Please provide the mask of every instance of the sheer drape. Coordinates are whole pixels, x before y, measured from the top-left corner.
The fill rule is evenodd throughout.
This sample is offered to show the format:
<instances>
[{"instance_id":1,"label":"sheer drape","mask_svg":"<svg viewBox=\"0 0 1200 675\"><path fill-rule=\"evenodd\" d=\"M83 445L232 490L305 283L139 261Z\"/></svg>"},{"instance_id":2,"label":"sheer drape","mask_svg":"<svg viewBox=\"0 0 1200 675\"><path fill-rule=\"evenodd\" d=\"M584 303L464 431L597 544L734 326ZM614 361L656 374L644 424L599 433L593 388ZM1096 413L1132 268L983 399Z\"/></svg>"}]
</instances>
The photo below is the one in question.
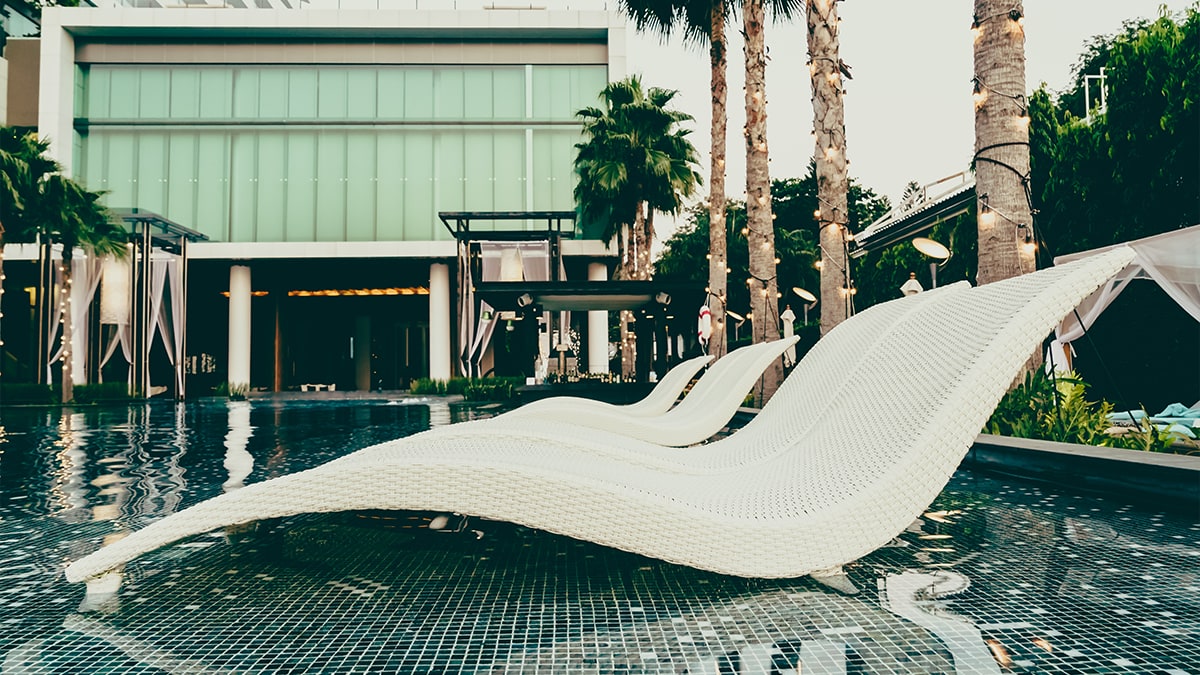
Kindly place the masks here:
<instances>
[{"instance_id":1,"label":"sheer drape","mask_svg":"<svg viewBox=\"0 0 1200 675\"><path fill-rule=\"evenodd\" d=\"M1056 343L1051 349L1058 349L1082 336L1086 327L1092 326L1100 315L1134 279L1149 279L1156 283L1191 316L1200 322L1200 225L1198 225L1122 244L1132 248L1136 254L1134 260L1123 270L1079 305L1075 314L1070 315L1056 328ZM1057 257L1054 265L1059 265L1106 251L1115 247L1114 246Z\"/></svg>"},{"instance_id":2,"label":"sheer drape","mask_svg":"<svg viewBox=\"0 0 1200 675\"><path fill-rule=\"evenodd\" d=\"M1189 314L1200 321L1200 225L1127 243L1136 253L1134 261L1106 285L1094 293L1079 306L1078 312L1088 327L1108 307L1133 279L1152 279ZM1070 342L1083 335L1083 329L1073 315L1062 322L1055 333L1061 342ZM1055 258L1056 266L1114 248L1105 248Z\"/></svg>"},{"instance_id":3,"label":"sheer drape","mask_svg":"<svg viewBox=\"0 0 1200 675\"><path fill-rule=\"evenodd\" d=\"M85 360L87 351L82 346L88 344L88 318L92 301L100 283L102 262L100 258L77 256L71 260L71 274L72 284L70 302L73 337L72 356L73 382L78 385L86 382ZM65 307L59 303L51 329L50 335L51 345L57 343L47 364L47 381L50 381L50 366L62 359L66 346L58 340ZM55 271L56 296L61 298L62 274L56 266Z\"/></svg>"}]
</instances>

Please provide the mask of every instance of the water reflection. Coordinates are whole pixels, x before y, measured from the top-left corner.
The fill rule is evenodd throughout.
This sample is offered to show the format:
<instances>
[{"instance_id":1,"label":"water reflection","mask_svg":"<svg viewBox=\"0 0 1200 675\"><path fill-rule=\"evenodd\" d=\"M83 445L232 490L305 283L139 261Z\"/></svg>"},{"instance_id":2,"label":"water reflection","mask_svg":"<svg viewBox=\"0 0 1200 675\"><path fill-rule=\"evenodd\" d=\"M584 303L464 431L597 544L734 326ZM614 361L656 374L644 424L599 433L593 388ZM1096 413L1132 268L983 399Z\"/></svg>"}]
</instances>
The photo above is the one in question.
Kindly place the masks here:
<instances>
[{"instance_id":1,"label":"water reflection","mask_svg":"<svg viewBox=\"0 0 1200 675\"><path fill-rule=\"evenodd\" d=\"M58 438L53 440L55 468L51 474L50 493L51 508L56 512L56 516L68 522L79 522L86 519L89 502L86 484L87 454L84 449L90 434L83 414L63 414L58 423ZM106 509L98 506L101 515L94 515L95 519L107 519Z\"/></svg>"},{"instance_id":2,"label":"water reflection","mask_svg":"<svg viewBox=\"0 0 1200 675\"><path fill-rule=\"evenodd\" d=\"M228 431L225 437L224 446L226 450L223 463L228 475L222 486L226 493L244 486L244 481L254 470L254 456L246 449L254 430L250 423L251 405L249 401L228 401Z\"/></svg>"},{"instance_id":3,"label":"water reflection","mask_svg":"<svg viewBox=\"0 0 1200 675\"><path fill-rule=\"evenodd\" d=\"M436 672L477 673L678 672L879 673L1200 672L1200 570L1200 525L1168 515L961 474L899 541L847 569L863 593L841 597L808 580L749 580L712 575L499 522L429 530L431 514L314 514L268 522L230 542L207 536L142 557L119 577L97 581L86 595L62 579L62 566L158 516L274 473L294 473L375 443L424 429L435 419L486 415L491 409L454 404L434 413L427 404L288 404L203 401L180 406L159 404L69 412L5 409L0 442L0 658L5 672ZM479 541L470 529L488 531Z\"/></svg>"}]
</instances>

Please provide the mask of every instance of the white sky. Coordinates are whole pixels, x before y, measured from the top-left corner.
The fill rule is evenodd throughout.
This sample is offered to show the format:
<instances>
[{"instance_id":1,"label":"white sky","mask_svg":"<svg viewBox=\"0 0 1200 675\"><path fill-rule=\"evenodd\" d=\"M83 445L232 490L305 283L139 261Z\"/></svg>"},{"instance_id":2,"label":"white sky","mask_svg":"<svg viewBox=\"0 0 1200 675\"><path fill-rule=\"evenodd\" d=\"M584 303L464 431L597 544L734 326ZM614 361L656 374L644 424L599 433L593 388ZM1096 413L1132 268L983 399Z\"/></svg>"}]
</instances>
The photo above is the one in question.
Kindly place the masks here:
<instances>
[{"instance_id":1,"label":"white sky","mask_svg":"<svg viewBox=\"0 0 1200 675\"><path fill-rule=\"evenodd\" d=\"M910 179L925 184L969 168L973 145L971 2L964 0L853 0L837 4L841 22L841 57L852 69L845 99L849 173L863 185L896 202ZM1044 81L1054 90L1064 89L1071 80L1071 69L1092 36L1117 33L1125 19L1155 17L1164 2L1174 14L1191 3L1183 0L1024 0L1028 86L1031 91ZM768 25L766 38L769 51L767 76L768 138L772 178L802 177L812 154L810 95L805 28L802 20L788 25ZM703 174L708 172L710 109L709 61L706 48L684 46L678 39L664 45L658 37L630 32L628 72L642 74L644 85L678 89L677 108L696 117L693 141L702 156ZM744 150L741 132L744 121L742 41L737 26L730 26L728 195L745 195Z\"/></svg>"}]
</instances>

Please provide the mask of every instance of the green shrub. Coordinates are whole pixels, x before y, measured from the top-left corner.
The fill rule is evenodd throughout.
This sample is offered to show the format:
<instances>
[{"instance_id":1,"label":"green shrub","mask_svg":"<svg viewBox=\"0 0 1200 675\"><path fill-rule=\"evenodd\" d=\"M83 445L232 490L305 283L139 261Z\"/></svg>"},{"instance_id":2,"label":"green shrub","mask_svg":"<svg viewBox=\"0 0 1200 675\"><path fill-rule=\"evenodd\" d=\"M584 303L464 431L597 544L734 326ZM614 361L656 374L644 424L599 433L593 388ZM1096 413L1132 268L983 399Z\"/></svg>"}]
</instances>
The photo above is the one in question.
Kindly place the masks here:
<instances>
[{"instance_id":1,"label":"green shrub","mask_svg":"<svg viewBox=\"0 0 1200 675\"><path fill-rule=\"evenodd\" d=\"M989 433L1010 436L1089 445L1111 445L1111 438L1103 432L1112 425L1107 416L1112 410L1111 403L1086 400L1087 384L1073 374L1052 378L1039 369L1026 374L1022 383L1007 393L994 411L985 428Z\"/></svg>"},{"instance_id":2,"label":"green shrub","mask_svg":"<svg viewBox=\"0 0 1200 675\"><path fill-rule=\"evenodd\" d=\"M445 393L449 395L465 395L465 392L471 382L470 378L456 377L450 379L446 384Z\"/></svg>"},{"instance_id":3,"label":"green shrub","mask_svg":"<svg viewBox=\"0 0 1200 675\"><path fill-rule=\"evenodd\" d=\"M49 385L29 383L7 383L0 386L0 404L8 405L25 404L37 404L42 405L59 403L58 397L53 388Z\"/></svg>"},{"instance_id":4,"label":"green shrub","mask_svg":"<svg viewBox=\"0 0 1200 675\"><path fill-rule=\"evenodd\" d=\"M446 392L446 381L442 380L427 378L419 378L413 382L410 388L410 393L416 395L444 395Z\"/></svg>"},{"instance_id":5,"label":"green shrub","mask_svg":"<svg viewBox=\"0 0 1200 675\"><path fill-rule=\"evenodd\" d=\"M516 386L524 382L524 378L518 377L499 377L469 380L463 392L464 398L469 401L503 401L512 400Z\"/></svg>"},{"instance_id":6,"label":"green shrub","mask_svg":"<svg viewBox=\"0 0 1200 675\"><path fill-rule=\"evenodd\" d=\"M212 388L215 396L223 396L236 401L245 400L249 392L249 384L236 384L231 386L226 382L221 382Z\"/></svg>"},{"instance_id":7,"label":"green shrub","mask_svg":"<svg viewBox=\"0 0 1200 675\"><path fill-rule=\"evenodd\" d=\"M104 401L109 402L124 402L130 400L127 384L121 382L110 382L106 383L74 385L74 402L82 404L93 403Z\"/></svg>"}]
</instances>

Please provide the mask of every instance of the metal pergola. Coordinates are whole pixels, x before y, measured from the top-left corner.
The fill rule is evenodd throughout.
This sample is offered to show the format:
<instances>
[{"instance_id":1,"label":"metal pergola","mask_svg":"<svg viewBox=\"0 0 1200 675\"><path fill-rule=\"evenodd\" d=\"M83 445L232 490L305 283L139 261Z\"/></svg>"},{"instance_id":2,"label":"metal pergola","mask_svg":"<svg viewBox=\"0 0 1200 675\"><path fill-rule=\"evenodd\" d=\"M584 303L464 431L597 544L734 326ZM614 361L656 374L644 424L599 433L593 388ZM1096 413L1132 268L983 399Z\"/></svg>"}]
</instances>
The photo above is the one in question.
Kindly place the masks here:
<instances>
[{"instance_id":1,"label":"metal pergola","mask_svg":"<svg viewBox=\"0 0 1200 675\"><path fill-rule=\"evenodd\" d=\"M208 236L174 222L159 214L137 208L110 209L110 213L123 224L135 249L131 273L131 287L133 296L131 320L132 347L130 384L132 394L148 395L150 386L149 359L153 339L151 309L151 258L155 249L178 256L180 261L180 277L185 308L181 314L184 326L178 327L184 337L183 347L175 359L177 390L175 394L179 400L185 397L186 330L187 312L187 248L189 243L209 240Z\"/></svg>"}]
</instances>

